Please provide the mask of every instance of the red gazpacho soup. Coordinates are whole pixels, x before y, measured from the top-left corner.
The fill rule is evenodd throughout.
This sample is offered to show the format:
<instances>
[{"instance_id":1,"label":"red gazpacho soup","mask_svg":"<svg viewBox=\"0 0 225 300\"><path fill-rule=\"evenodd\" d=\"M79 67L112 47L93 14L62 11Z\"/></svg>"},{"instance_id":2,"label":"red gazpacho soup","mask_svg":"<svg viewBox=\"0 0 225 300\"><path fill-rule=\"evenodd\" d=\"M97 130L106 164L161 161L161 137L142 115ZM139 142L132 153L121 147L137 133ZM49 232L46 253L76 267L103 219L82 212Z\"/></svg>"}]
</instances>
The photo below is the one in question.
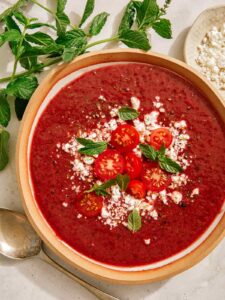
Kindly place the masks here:
<instances>
[{"instance_id":1,"label":"red gazpacho soup","mask_svg":"<svg viewBox=\"0 0 225 300\"><path fill-rule=\"evenodd\" d=\"M178 253L194 243L210 226L222 209L225 198L225 129L224 124L217 113L204 96L191 82L167 69L152 65L139 63L119 63L93 69L85 73L61 89L48 104L38 120L32 139L30 155L30 171L35 199L42 213L50 226L59 238L81 254L96 261L113 266L130 267L145 265L161 261Z\"/></svg>"}]
</instances>

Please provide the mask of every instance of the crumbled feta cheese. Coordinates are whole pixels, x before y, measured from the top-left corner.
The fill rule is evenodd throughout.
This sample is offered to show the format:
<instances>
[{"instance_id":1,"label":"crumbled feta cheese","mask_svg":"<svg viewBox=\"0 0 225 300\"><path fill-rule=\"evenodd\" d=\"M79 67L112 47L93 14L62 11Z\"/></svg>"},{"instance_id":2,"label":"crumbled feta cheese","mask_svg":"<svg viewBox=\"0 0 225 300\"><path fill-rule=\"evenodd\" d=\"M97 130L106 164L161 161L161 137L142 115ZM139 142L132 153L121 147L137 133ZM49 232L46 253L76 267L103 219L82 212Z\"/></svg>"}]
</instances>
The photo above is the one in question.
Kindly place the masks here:
<instances>
[{"instance_id":1,"label":"crumbled feta cheese","mask_svg":"<svg viewBox=\"0 0 225 300\"><path fill-rule=\"evenodd\" d=\"M149 214L153 219L157 220L158 218L158 214L156 210L153 210L149 212Z\"/></svg>"},{"instance_id":2,"label":"crumbled feta cheese","mask_svg":"<svg viewBox=\"0 0 225 300\"><path fill-rule=\"evenodd\" d=\"M90 165L94 163L94 158L90 156L84 156L83 159L84 163L88 165Z\"/></svg>"},{"instance_id":3,"label":"crumbled feta cheese","mask_svg":"<svg viewBox=\"0 0 225 300\"><path fill-rule=\"evenodd\" d=\"M159 114L159 112L157 111L152 111L151 113L147 114L145 114L144 119L145 124L148 125L152 125L152 126L156 125Z\"/></svg>"},{"instance_id":4,"label":"crumbled feta cheese","mask_svg":"<svg viewBox=\"0 0 225 300\"><path fill-rule=\"evenodd\" d=\"M215 83L220 89L225 90L225 42L224 44L225 38L225 23L219 28L213 26L212 28L206 35L203 39L200 45L197 47L198 55L196 59L196 62L199 67L201 71L206 77L209 80Z\"/></svg>"},{"instance_id":5,"label":"crumbled feta cheese","mask_svg":"<svg viewBox=\"0 0 225 300\"><path fill-rule=\"evenodd\" d=\"M97 98L102 101L106 101L106 98L102 95L101 95Z\"/></svg>"},{"instance_id":6,"label":"crumbled feta cheese","mask_svg":"<svg viewBox=\"0 0 225 300\"><path fill-rule=\"evenodd\" d=\"M139 99L135 97L131 97L131 104L134 109L137 110L140 108L140 100Z\"/></svg>"},{"instance_id":7,"label":"crumbled feta cheese","mask_svg":"<svg viewBox=\"0 0 225 300\"><path fill-rule=\"evenodd\" d=\"M135 119L134 122L133 120L134 126L137 130L138 131L140 132L144 132L146 128L144 123L137 119Z\"/></svg>"},{"instance_id":8,"label":"crumbled feta cheese","mask_svg":"<svg viewBox=\"0 0 225 300\"><path fill-rule=\"evenodd\" d=\"M198 195L199 195L199 188L197 188L193 189L193 191L191 193L190 197L192 198Z\"/></svg>"},{"instance_id":9,"label":"crumbled feta cheese","mask_svg":"<svg viewBox=\"0 0 225 300\"><path fill-rule=\"evenodd\" d=\"M67 206L68 208L68 203L66 202L64 202L63 201L62 206L66 208Z\"/></svg>"},{"instance_id":10,"label":"crumbled feta cheese","mask_svg":"<svg viewBox=\"0 0 225 300\"><path fill-rule=\"evenodd\" d=\"M150 237L149 239L144 239L144 243L147 245L150 245L151 241Z\"/></svg>"},{"instance_id":11,"label":"crumbled feta cheese","mask_svg":"<svg viewBox=\"0 0 225 300\"><path fill-rule=\"evenodd\" d=\"M183 197L181 193L177 191L173 191L172 193L168 194L174 202L175 204L179 204L182 200Z\"/></svg>"},{"instance_id":12,"label":"crumbled feta cheese","mask_svg":"<svg viewBox=\"0 0 225 300\"><path fill-rule=\"evenodd\" d=\"M110 113L111 117L116 117L118 114L118 108L114 108L112 109L111 109Z\"/></svg>"},{"instance_id":13,"label":"crumbled feta cheese","mask_svg":"<svg viewBox=\"0 0 225 300\"><path fill-rule=\"evenodd\" d=\"M110 214L107 209L103 206L102 211L101 209L101 214L102 218L107 218L111 215Z\"/></svg>"}]
</instances>

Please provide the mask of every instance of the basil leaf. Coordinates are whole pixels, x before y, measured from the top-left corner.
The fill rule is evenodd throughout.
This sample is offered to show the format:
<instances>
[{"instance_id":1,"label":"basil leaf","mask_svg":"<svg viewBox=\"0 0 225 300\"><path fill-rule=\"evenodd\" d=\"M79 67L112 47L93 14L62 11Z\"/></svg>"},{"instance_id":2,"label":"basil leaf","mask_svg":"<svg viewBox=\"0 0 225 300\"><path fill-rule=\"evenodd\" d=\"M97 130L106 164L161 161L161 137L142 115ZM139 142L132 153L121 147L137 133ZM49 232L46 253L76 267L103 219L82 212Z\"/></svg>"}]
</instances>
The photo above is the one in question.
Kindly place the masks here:
<instances>
[{"instance_id":1,"label":"basil leaf","mask_svg":"<svg viewBox=\"0 0 225 300\"><path fill-rule=\"evenodd\" d=\"M100 185L94 184L94 186L89 190L85 192L87 193L94 192L98 195L107 196L110 194L107 191L107 189L116 184L116 180L114 179L110 179L112 180L109 180Z\"/></svg>"},{"instance_id":2,"label":"basil leaf","mask_svg":"<svg viewBox=\"0 0 225 300\"><path fill-rule=\"evenodd\" d=\"M39 22L31 24L30 24L26 27L29 29L36 29L42 27L48 27L54 30L56 30L56 27L47 23L44 23Z\"/></svg>"},{"instance_id":3,"label":"basil leaf","mask_svg":"<svg viewBox=\"0 0 225 300\"><path fill-rule=\"evenodd\" d=\"M0 171L4 169L8 163L9 159L8 154L8 144L9 138L10 136L8 132L4 130L1 130L0 133Z\"/></svg>"},{"instance_id":4,"label":"basil leaf","mask_svg":"<svg viewBox=\"0 0 225 300\"><path fill-rule=\"evenodd\" d=\"M27 5L27 4L32 1L30 0L21 0L17 1L14 5L7 9L2 13L0 15L0 22L4 21L3 20L3 19L7 18L7 17L12 15L15 11L18 11L18 9L23 7Z\"/></svg>"},{"instance_id":5,"label":"basil leaf","mask_svg":"<svg viewBox=\"0 0 225 300\"><path fill-rule=\"evenodd\" d=\"M151 48L149 41L145 32L141 31L138 31L128 30L120 33L119 37L120 41L124 43L126 45L131 48L135 48L140 49L147 51Z\"/></svg>"},{"instance_id":6,"label":"basil leaf","mask_svg":"<svg viewBox=\"0 0 225 300\"><path fill-rule=\"evenodd\" d=\"M154 23L152 27L158 34L164 38L171 39L172 37L172 33L171 24L169 20L165 19L160 19L160 20Z\"/></svg>"},{"instance_id":7,"label":"basil leaf","mask_svg":"<svg viewBox=\"0 0 225 300\"><path fill-rule=\"evenodd\" d=\"M7 98L4 92L5 91L0 91L0 124L5 127L7 127L11 117L10 108L9 104L7 100Z\"/></svg>"},{"instance_id":8,"label":"basil leaf","mask_svg":"<svg viewBox=\"0 0 225 300\"><path fill-rule=\"evenodd\" d=\"M108 13L104 12L101 13L96 16L95 17L92 22L89 29L89 33L91 36L95 36L95 35L99 34L106 22L109 15Z\"/></svg>"},{"instance_id":9,"label":"basil leaf","mask_svg":"<svg viewBox=\"0 0 225 300\"><path fill-rule=\"evenodd\" d=\"M67 2L67 0L57 0L57 12L64 12Z\"/></svg>"},{"instance_id":10,"label":"basil leaf","mask_svg":"<svg viewBox=\"0 0 225 300\"><path fill-rule=\"evenodd\" d=\"M159 160L159 165L161 168L162 169L170 173L176 173L181 172L183 171L180 165L168 157L164 156L160 156L160 154L158 158Z\"/></svg>"},{"instance_id":11,"label":"basil leaf","mask_svg":"<svg viewBox=\"0 0 225 300\"><path fill-rule=\"evenodd\" d=\"M26 41L30 42L34 44L45 46L47 46L55 43L53 39L49 35L42 32L36 32L33 34L26 34L25 37Z\"/></svg>"},{"instance_id":12,"label":"basil leaf","mask_svg":"<svg viewBox=\"0 0 225 300\"><path fill-rule=\"evenodd\" d=\"M94 8L95 2L94 0L87 0L83 15L79 25L80 28L83 24L93 12Z\"/></svg>"},{"instance_id":13,"label":"basil leaf","mask_svg":"<svg viewBox=\"0 0 225 300\"><path fill-rule=\"evenodd\" d=\"M158 157L158 153L154 148L149 145L144 144L140 144L139 146L141 150L145 157L150 159L151 160L155 161L157 158Z\"/></svg>"},{"instance_id":14,"label":"basil leaf","mask_svg":"<svg viewBox=\"0 0 225 300\"><path fill-rule=\"evenodd\" d=\"M130 180L130 178L127 174L123 175L122 174L118 174L116 178L116 181L119 186L121 190L122 191L126 191L128 184Z\"/></svg>"},{"instance_id":15,"label":"basil leaf","mask_svg":"<svg viewBox=\"0 0 225 300\"><path fill-rule=\"evenodd\" d=\"M22 119L24 113L26 108L29 101L29 100L22 99L18 98L15 98L15 109L16 115L19 121Z\"/></svg>"},{"instance_id":16,"label":"basil leaf","mask_svg":"<svg viewBox=\"0 0 225 300\"><path fill-rule=\"evenodd\" d=\"M17 30L13 29L11 30L5 31L4 33L0 34L0 47L6 42L16 41L20 40L21 36L20 32Z\"/></svg>"},{"instance_id":17,"label":"basil leaf","mask_svg":"<svg viewBox=\"0 0 225 300\"><path fill-rule=\"evenodd\" d=\"M142 225L141 217L137 209L133 209L133 211L129 214L128 219L128 229L134 233L135 232L136 232L141 229Z\"/></svg>"},{"instance_id":18,"label":"basil leaf","mask_svg":"<svg viewBox=\"0 0 225 300\"><path fill-rule=\"evenodd\" d=\"M166 149L164 145L164 143L163 143L160 148L158 152L158 155L165 156Z\"/></svg>"},{"instance_id":19,"label":"basil leaf","mask_svg":"<svg viewBox=\"0 0 225 300\"><path fill-rule=\"evenodd\" d=\"M79 149L78 152L82 154L89 155L96 155L102 153L107 147L107 143L105 142L95 142L89 139L80 138L76 138L77 141L85 147Z\"/></svg>"},{"instance_id":20,"label":"basil leaf","mask_svg":"<svg viewBox=\"0 0 225 300\"><path fill-rule=\"evenodd\" d=\"M57 44L65 46L66 48L79 47L82 45L86 45L87 41L86 35L85 34L83 30L79 29L76 29L68 31L67 32L56 39L56 42Z\"/></svg>"},{"instance_id":21,"label":"basil leaf","mask_svg":"<svg viewBox=\"0 0 225 300\"><path fill-rule=\"evenodd\" d=\"M121 107L118 112L120 119L125 120L131 120L135 119L139 116L139 112L136 110L130 107L126 106L122 107Z\"/></svg>"},{"instance_id":22,"label":"basil leaf","mask_svg":"<svg viewBox=\"0 0 225 300\"><path fill-rule=\"evenodd\" d=\"M9 95L13 96L27 100L29 100L36 88L37 88L38 84L37 78L34 76L25 76L13 80L9 83L6 89L6 93Z\"/></svg>"},{"instance_id":23,"label":"basil leaf","mask_svg":"<svg viewBox=\"0 0 225 300\"><path fill-rule=\"evenodd\" d=\"M131 1L127 6L123 16L121 22L119 26L118 33L120 34L121 32L129 30L132 26L134 22L135 14L136 10L135 1Z\"/></svg>"},{"instance_id":24,"label":"basil leaf","mask_svg":"<svg viewBox=\"0 0 225 300\"><path fill-rule=\"evenodd\" d=\"M141 29L145 29L150 26L151 26L152 22L158 17L159 12L159 8L157 4L156 0L145 0L141 3L143 4L138 8L137 13L137 20L138 28Z\"/></svg>"},{"instance_id":25,"label":"basil leaf","mask_svg":"<svg viewBox=\"0 0 225 300\"><path fill-rule=\"evenodd\" d=\"M15 11L13 14L14 16L19 22L20 23L25 26L28 24L29 20L24 16L22 12L18 11Z\"/></svg>"}]
</instances>

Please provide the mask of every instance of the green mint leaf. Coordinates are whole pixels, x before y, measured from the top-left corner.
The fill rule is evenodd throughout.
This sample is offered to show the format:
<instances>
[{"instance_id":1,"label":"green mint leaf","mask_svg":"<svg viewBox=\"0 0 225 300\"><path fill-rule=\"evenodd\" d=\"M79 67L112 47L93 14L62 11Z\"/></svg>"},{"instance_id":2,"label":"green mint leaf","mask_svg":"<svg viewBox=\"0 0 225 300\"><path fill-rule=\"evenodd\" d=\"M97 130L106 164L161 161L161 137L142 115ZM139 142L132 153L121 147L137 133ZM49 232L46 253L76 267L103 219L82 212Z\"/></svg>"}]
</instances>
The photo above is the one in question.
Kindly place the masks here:
<instances>
[{"instance_id":1,"label":"green mint leaf","mask_svg":"<svg viewBox=\"0 0 225 300\"><path fill-rule=\"evenodd\" d=\"M94 18L90 26L89 30L89 34L92 36L94 36L100 33L100 32L104 26L106 22L109 15L108 13L104 12L101 13L94 17Z\"/></svg>"},{"instance_id":2,"label":"green mint leaf","mask_svg":"<svg viewBox=\"0 0 225 300\"><path fill-rule=\"evenodd\" d=\"M128 184L130 180L130 178L127 174L123 175L122 174L118 174L116 178L116 181L119 186L121 190L122 191L126 191Z\"/></svg>"},{"instance_id":3,"label":"green mint leaf","mask_svg":"<svg viewBox=\"0 0 225 300\"><path fill-rule=\"evenodd\" d=\"M13 14L14 16L19 22L20 23L25 26L29 23L29 22L28 18L25 17L22 12L18 11L15 11Z\"/></svg>"},{"instance_id":4,"label":"green mint leaf","mask_svg":"<svg viewBox=\"0 0 225 300\"><path fill-rule=\"evenodd\" d=\"M26 34L25 37L26 41L31 42L31 43L43 46L47 46L50 45L55 44L54 40L48 34L41 32L36 32L33 34Z\"/></svg>"},{"instance_id":5,"label":"green mint leaf","mask_svg":"<svg viewBox=\"0 0 225 300\"><path fill-rule=\"evenodd\" d=\"M160 168L170 173L176 173L181 172L183 171L180 165L168 157L159 155L158 160L159 160L159 164Z\"/></svg>"},{"instance_id":6,"label":"green mint leaf","mask_svg":"<svg viewBox=\"0 0 225 300\"><path fill-rule=\"evenodd\" d=\"M126 106L119 108L118 114L120 118L120 119L125 120L131 120L135 119L139 116L139 112L136 110L130 107Z\"/></svg>"},{"instance_id":7,"label":"green mint leaf","mask_svg":"<svg viewBox=\"0 0 225 300\"><path fill-rule=\"evenodd\" d=\"M158 155L165 156L166 149L164 145L164 143L163 143L160 148L158 152Z\"/></svg>"},{"instance_id":8,"label":"green mint leaf","mask_svg":"<svg viewBox=\"0 0 225 300\"><path fill-rule=\"evenodd\" d=\"M5 127L7 127L11 117L10 108L9 104L7 100L7 97L3 89L1 92L0 90L0 124Z\"/></svg>"},{"instance_id":9,"label":"green mint leaf","mask_svg":"<svg viewBox=\"0 0 225 300\"><path fill-rule=\"evenodd\" d=\"M25 76L13 80L7 85L6 92L9 95L13 96L27 100L29 100L36 88L37 88L38 84L37 78L34 76Z\"/></svg>"},{"instance_id":10,"label":"green mint leaf","mask_svg":"<svg viewBox=\"0 0 225 300\"><path fill-rule=\"evenodd\" d=\"M17 1L14 5L7 9L2 13L0 15L0 22L1 22L7 18L7 17L12 15L15 11L17 11L21 8L25 6L30 2L32 1L30 0L21 0Z\"/></svg>"},{"instance_id":11,"label":"green mint leaf","mask_svg":"<svg viewBox=\"0 0 225 300\"><path fill-rule=\"evenodd\" d=\"M56 14L57 18L56 21L57 35L60 36L60 35L65 33L68 25L70 24L70 21L68 17L65 13L61 12L57 12Z\"/></svg>"},{"instance_id":12,"label":"green mint leaf","mask_svg":"<svg viewBox=\"0 0 225 300\"><path fill-rule=\"evenodd\" d=\"M137 20L138 28L141 29L145 29L150 26L151 26L152 22L154 22L155 19L157 19L159 12L159 7L157 4L156 0L145 0L141 3L143 4L138 8L137 13Z\"/></svg>"},{"instance_id":13,"label":"green mint leaf","mask_svg":"<svg viewBox=\"0 0 225 300\"><path fill-rule=\"evenodd\" d=\"M28 57L20 58L19 61L21 66L25 69L29 70L35 66L37 66L38 62L37 60L37 56L30 56L32 57ZM22 46L26 48L24 49L31 49L33 48L29 43L24 40Z\"/></svg>"},{"instance_id":14,"label":"green mint leaf","mask_svg":"<svg viewBox=\"0 0 225 300\"><path fill-rule=\"evenodd\" d=\"M140 230L142 226L142 222L141 217L137 209L135 209L129 214L128 219L128 229L134 233Z\"/></svg>"},{"instance_id":15,"label":"green mint leaf","mask_svg":"<svg viewBox=\"0 0 225 300\"><path fill-rule=\"evenodd\" d=\"M57 44L65 46L66 48L70 48L79 47L86 45L87 41L86 35L85 34L83 30L79 29L76 29L68 31L67 32L56 39L56 42Z\"/></svg>"},{"instance_id":16,"label":"green mint leaf","mask_svg":"<svg viewBox=\"0 0 225 300\"><path fill-rule=\"evenodd\" d=\"M72 61L75 57L81 54L84 50L84 48L64 48L63 54L62 55L63 61L68 63L68 62Z\"/></svg>"},{"instance_id":17,"label":"green mint leaf","mask_svg":"<svg viewBox=\"0 0 225 300\"><path fill-rule=\"evenodd\" d=\"M83 15L79 25L80 28L89 17L93 12L95 4L95 1L93 0L87 0Z\"/></svg>"},{"instance_id":18,"label":"green mint leaf","mask_svg":"<svg viewBox=\"0 0 225 300\"><path fill-rule=\"evenodd\" d=\"M29 101L30 100L19 99L21 98L15 98L15 109L16 115L19 121L22 119L24 113L26 108Z\"/></svg>"},{"instance_id":19,"label":"green mint leaf","mask_svg":"<svg viewBox=\"0 0 225 300\"><path fill-rule=\"evenodd\" d=\"M158 152L152 147L149 145L144 144L140 144L139 146L144 156L149 159L153 161L155 161L156 160L158 156Z\"/></svg>"},{"instance_id":20,"label":"green mint leaf","mask_svg":"<svg viewBox=\"0 0 225 300\"><path fill-rule=\"evenodd\" d=\"M0 35L0 47L6 42L16 41L20 40L21 36L20 32L18 30L12 29L13 30L9 30L1 34Z\"/></svg>"},{"instance_id":21,"label":"green mint leaf","mask_svg":"<svg viewBox=\"0 0 225 300\"><path fill-rule=\"evenodd\" d=\"M36 56L45 55L56 54L57 56L61 55L63 51L63 47L60 45L55 44L51 44L51 45L40 47L42 46L32 47L27 49L27 47L25 50L21 56L21 57L25 57Z\"/></svg>"},{"instance_id":22,"label":"green mint leaf","mask_svg":"<svg viewBox=\"0 0 225 300\"><path fill-rule=\"evenodd\" d=\"M6 28L8 31L13 29L19 31L17 32L21 33L20 29L18 25L11 16L9 16L5 18L5 22ZM14 40L9 42L9 45L13 54L16 55L18 47L18 45L19 41L16 41Z\"/></svg>"},{"instance_id":23,"label":"green mint leaf","mask_svg":"<svg viewBox=\"0 0 225 300\"><path fill-rule=\"evenodd\" d=\"M171 24L169 20L165 19L160 19L160 20L154 23L152 27L155 31L157 33L162 37L167 39L171 39L172 37L172 33Z\"/></svg>"},{"instance_id":24,"label":"green mint leaf","mask_svg":"<svg viewBox=\"0 0 225 300\"><path fill-rule=\"evenodd\" d=\"M65 33L67 28L67 27L70 23L69 17L64 12L67 1L68 0L57 0L57 4L56 21L57 35L60 36L60 35Z\"/></svg>"},{"instance_id":25,"label":"green mint leaf","mask_svg":"<svg viewBox=\"0 0 225 300\"><path fill-rule=\"evenodd\" d=\"M89 139L80 138L76 138L77 142L78 142L85 147L79 149L78 151L79 153L92 156L92 155L96 155L102 153L107 147L107 143L105 142L95 142Z\"/></svg>"},{"instance_id":26,"label":"green mint leaf","mask_svg":"<svg viewBox=\"0 0 225 300\"><path fill-rule=\"evenodd\" d=\"M123 16L121 22L119 26L118 32L119 34L130 29L131 29L132 26L134 22L136 10L136 7L135 2L137 1L131 1L127 6Z\"/></svg>"},{"instance_id":27,"label":"green mint leaf","mask_svg":"<svg viewBox=\"0 0 225 300\"><path fill-rule=\"evenodd\" d=\"M56 27L47 23L46 23L36 22L38 23L33 23L28 25L27 28L30 29L36 29L42 27L48 27L56 31Z\"/></svg>"},{"instance_id":28,"label":"green mint leaf","mask_svg":"<svg viewBox=\"0 0 225 300\"><path fill-rule=\"evenodd\" d=\"M119 37L120 41L124 43L126 45L131 48L135 48L140 49L147 51L151 48L149 41L145 32L141 31L138 31L128 30L120 33Z\"/></svg>"},{"instance_id":29,"label":"green mint leaf","mask_svg":"<svg viewBox=\"0 0 225 300\"><path fill-rule=\"evenodd\" d=\"M114 179L110 179L112 180L109 180L100 185L96 184L94 184L92 188L89 190L85 192L87 193L94 192L98 195L107 196L110 194L107 191L107 189L116 184L116 180Z\"/></svg>"},{"instance_id":30,"label":"green mint leaf","mask_svg":"<svg viewBox=\"0 0 225 300\"><path fill-rule=\"evenodd\" d=\"M9 159L8 154L8 144L9 138L10 136L8 132L4 130L1 130L0 133L0 171L4 169L8 163Z\"/></svg>"}]
</instances>

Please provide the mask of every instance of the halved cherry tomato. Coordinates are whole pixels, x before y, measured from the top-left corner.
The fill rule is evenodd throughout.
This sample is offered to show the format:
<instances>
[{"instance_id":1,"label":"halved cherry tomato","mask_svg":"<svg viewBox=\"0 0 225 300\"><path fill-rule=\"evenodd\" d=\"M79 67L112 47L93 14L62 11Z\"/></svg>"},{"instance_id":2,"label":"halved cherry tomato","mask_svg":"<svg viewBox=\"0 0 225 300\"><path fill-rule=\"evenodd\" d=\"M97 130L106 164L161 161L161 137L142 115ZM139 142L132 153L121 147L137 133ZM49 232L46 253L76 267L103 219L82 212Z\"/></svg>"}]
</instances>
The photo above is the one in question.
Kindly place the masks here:
<instances>
[{"instance_id":1,"label":"halved cherry tomato","mask_svg":"<svg viewBox=\"0 0 225 300\"><path fill-rule=\"evenodd\" d=\"M103 205L103 198L100 196L98 196L94 193L84 193L77 203L77 208L79 212L83 215L87 217L94 217L100 215Z\"/></svg>"},{"instance_id":2,"label":"halved cherry tomato","mask_svg":"<svg viewBox=\"0 0 225 300\"><path fill-rule=\"evenodd\" d=\"M173 138L173 137L169 129L165 128L160 128L153 130L148 141L150 145L154 147L157 150L159 150L162 145L164 145L166 149L167 148L171 145Z\"/></svg>"},{"instance_id":3,"label":"halved cherry tomato","mask_svg":"<svg viewBox=\"0 0 225 300\"><path fill-rule=\"evenodd\" d=\"M94 166L94 171L96 176L102 180L106 180L113 179L119 174L122 174L124 170L124 159L123 157L118 151L109 149L101 153L95 161Z\"/></svg>"},{"instance_id":4,"label":"halved cherry tomato","mask_svg":"<svg viewBox=\"0 0 225 300\"><path fill-rule=\"evenodd\" d=\"M147 190L154 192L159 192L163 190L168 187L171 182L171 177L166 173L158 167L155 166L155 164L153 164L149 163L151 164L146 164L142 175L142 179L145 184L147 188Z\"/></svg>"},{"instance_id":5,"label":"halved cherry tomato","mask_svg":"<svg viewBox=\"0 0 225 300\"><path fill-rule=\"evenodd\" d=\"M125 124L117 127L112 133L111 138L111 142L112 146L116 148L119 151L125 153L129 152L136 147L139 143L140 138L139 135L138 131L132 126L127 124Z\"/></svg>"},{"instance_id":6,"label":"halved cherry tomato","mask_svg":"<svg viewBox=\"0 0 225 300\"><path fill-rule=\"evenodd\" d=\"M140 199L145 197L146 193L146 187L144 183L138 180L131 180L128 185L127 191L136 198Z\"/></svg>"},{"instance_id":7,"label":"halved cherry tomato","mask_svg":"<svg viewBox=\"0 0 225 300\"><path fill-rule=\"evenodd\" d=\"M142 162L141 158L137 156L134 152L129 152L125 157L125 170L128 175L129 175L130 179L134 179L139 177L141 175L142 167Z\"/></svg>"}]
</instances>

